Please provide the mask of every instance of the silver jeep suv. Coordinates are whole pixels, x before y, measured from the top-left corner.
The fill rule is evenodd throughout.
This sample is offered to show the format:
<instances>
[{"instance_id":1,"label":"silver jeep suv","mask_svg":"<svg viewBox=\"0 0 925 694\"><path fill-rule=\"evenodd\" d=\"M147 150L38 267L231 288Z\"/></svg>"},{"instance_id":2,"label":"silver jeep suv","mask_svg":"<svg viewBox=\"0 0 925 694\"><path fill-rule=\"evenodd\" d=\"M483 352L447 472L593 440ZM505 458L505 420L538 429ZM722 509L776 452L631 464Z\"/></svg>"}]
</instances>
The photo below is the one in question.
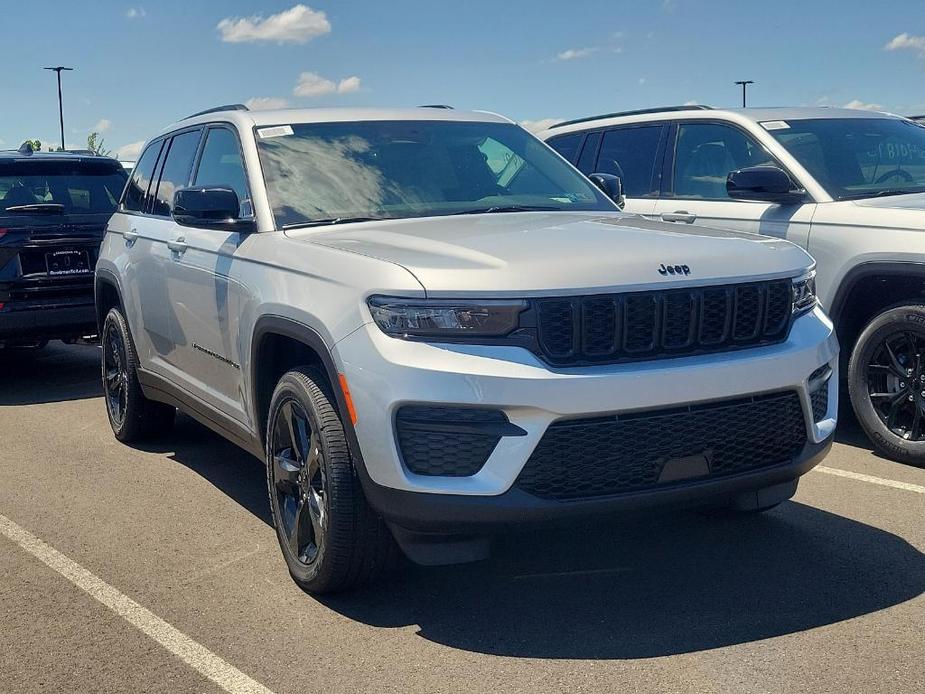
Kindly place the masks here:
<instances>
[{"instance_id":1,"label":"silver jeep suv","mask_svg":"<svg viewBox=\"0 0 925 694\"><path fill-rule=\"evenodd\" d=\"M792 496L800 477L826 454L837 420L837 348L832 326L815 301L811 257L787 241L645 220L621 213L611 198L620 195L614 178L598 177L595 186L544 144L504 117L445 109L249 111L230 107L192 116L168 128L146 145L109 226L95 274L107 412L117 439L127 442L168 431L177 407L266 461L269 500L282 553L294 579L309 591L324 592L355 586L385 572L400 548L415 561L434 564L483 558L493 533L516 526L659 505L699 504L745 511L765 510Z\"/></svg>"}]
</instances>

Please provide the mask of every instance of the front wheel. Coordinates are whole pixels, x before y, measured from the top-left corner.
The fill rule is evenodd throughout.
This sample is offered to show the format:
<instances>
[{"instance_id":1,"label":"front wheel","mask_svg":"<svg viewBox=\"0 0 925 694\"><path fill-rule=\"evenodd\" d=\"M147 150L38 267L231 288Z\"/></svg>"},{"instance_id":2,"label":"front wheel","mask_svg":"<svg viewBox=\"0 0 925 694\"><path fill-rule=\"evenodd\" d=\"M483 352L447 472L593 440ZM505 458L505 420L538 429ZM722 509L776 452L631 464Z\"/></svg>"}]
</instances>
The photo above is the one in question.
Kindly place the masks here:
<instances>
[{"instance_id":1,"label":"front wheel","mask_svg":"<svg viewBox=\"0 0 925 694\"><path fill-rule=\"evenodd\" d=\"M850 358L848 372L848 385L851 402L859 423L877 450L885 456L895 460L921 466L925 465L925 305L906 305L886 310L874 318L866 327L858 339Z\"/></svg>"},{"instance_id":2,"label":"front wheel","mask_svg":"<svg viewBox=\"0 0 925 694\"><path fill-rule=\"evenodd\" d=\"M385 575L394 564L397 550L389 529L367 503L353 464L343 427L325 379L316 371L305 366L288 371L279 381L271 400L266 438L267 478L271 512L279 543L292 578L307 592L318 594L336 592L369 583Z\"/></svg>"}]
</instances>

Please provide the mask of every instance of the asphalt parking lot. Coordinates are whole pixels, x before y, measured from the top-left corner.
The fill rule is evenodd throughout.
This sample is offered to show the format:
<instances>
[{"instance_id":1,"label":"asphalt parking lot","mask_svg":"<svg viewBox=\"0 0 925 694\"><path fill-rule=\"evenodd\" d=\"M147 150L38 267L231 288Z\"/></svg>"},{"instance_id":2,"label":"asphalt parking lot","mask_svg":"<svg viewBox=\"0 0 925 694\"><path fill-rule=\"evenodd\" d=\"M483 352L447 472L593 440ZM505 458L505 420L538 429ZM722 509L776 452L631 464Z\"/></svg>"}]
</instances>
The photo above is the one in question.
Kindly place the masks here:
<instances>
[{"instance_id":1,"label":"asphalt parking lot","mask_svg":"<svg viewBox=\"0 0 925 694\"><path fill-rule=\"evenodd\" d=\"M487 563L451 568L404 567L394 581L364 592L323 599L308 597L289 580L269 523L262 464L186 418L180 418L174 439L138 450L113 440L100 397L97 348L55 345L34 361L1 357L0 378L0 692L573 692L925 692L925 471L883 460L872 453L849 420L822 469L806 476L795 499L766 515L733 520L689 514L625 520L592 528L508 538Z\"/></svg>"}]
</instances>

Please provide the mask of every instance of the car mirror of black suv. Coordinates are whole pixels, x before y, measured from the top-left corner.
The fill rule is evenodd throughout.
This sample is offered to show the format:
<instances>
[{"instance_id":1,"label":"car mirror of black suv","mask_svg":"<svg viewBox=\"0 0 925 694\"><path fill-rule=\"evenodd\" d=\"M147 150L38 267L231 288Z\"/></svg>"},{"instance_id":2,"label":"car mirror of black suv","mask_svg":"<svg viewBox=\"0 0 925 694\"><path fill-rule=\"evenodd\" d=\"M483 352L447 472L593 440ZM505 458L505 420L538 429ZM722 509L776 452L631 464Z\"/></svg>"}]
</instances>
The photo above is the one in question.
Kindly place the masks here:
<instances>
[{"instance_id":1,"label":"car mirror of black suv","mask_svg":"<svg viewBox=\"0 0 925 694\"><path fill-rule=\"evenodd\" d=\"M741 169L730 172L727 177L726 188L730 198L738 200L757 201L781 204L800 204L806 199L806 191L795 188L794 183L786 172L775 166L756 166Z\"/></svg>"},{"instance_id":2,"label":"car mirror of black suv","mask_svg":"<svg viewBox=\"0 0 925 694\"><path fill-rule=\"evenodd\" d=\"M254 219L240 217L240 202L235 191L229 187L210 186L208 187L191 187L178 189L174 195L172 215L177 224L182 226L205 227L243 233L249 233L257 229Z\"/></svg>"},{"instance_id":3,"label":"car mirror of black suv","mask_svg":"<svg viewBox=\"0 0 925 694\"><path fill-rule=\"evenodd\" d=\"M621 179L613 174L601 173L591 173L589 178L598 188L617 204L620 209L623 209L625 205L625 198Z\"/></svg>"}]
</instances>

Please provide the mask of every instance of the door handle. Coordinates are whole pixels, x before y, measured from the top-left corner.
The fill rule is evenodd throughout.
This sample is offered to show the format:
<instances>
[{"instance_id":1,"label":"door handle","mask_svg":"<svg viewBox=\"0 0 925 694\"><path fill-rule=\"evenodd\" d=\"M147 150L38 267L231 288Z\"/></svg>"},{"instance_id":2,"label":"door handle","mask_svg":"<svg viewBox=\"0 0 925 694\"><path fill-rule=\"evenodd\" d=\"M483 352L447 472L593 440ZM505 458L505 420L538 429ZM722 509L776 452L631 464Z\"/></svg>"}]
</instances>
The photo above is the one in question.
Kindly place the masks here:
<instances>
[{"instance_id":1,"label":"door handle","mask_svg":"<svg viewBox=\"0 0 925 694\"><path fill-rule=\"evenodd\" d=\"M131 230L125 231L123 232L123 236L125 241L127 245L133 244L139 237L139 235L136 228L132 228Z\"/></svg>"},{"instance_id":2,"label":"door handle","mask_svg":"<svg viewBox=\"0 0 925 694\"><path fill-rule=\"evenodd\" d=\"M678 222L690 224L696 220L697 216L686 211L681 210L673 213L664 213L660 216L662 220L668 222Z\"/></svg>"},{"instance_id":3,"label":"door handle","mask_svg":"<svg viewBox=\"0 0 925 694\"><path fill-rule=\"evenodd\" d=\"M188 245L183 237L180 237L172 241L167 241L167 246L169 250L178 255L182 255L187 249Z\"/></svg>"}]
</instances>

